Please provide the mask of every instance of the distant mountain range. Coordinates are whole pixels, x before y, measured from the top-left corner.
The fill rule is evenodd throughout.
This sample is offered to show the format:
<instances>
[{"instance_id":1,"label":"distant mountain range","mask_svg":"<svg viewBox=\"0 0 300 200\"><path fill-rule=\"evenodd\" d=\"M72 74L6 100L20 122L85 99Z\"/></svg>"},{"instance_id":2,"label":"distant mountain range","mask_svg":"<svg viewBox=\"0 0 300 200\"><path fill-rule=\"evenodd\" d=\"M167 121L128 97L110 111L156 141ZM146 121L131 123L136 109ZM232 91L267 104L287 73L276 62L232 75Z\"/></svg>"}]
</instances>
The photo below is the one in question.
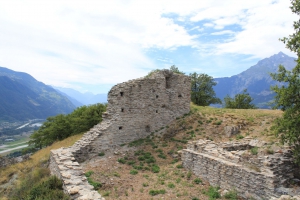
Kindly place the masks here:
<instances>
[{"instance_id":1,"label":"distant mountain range","mask_svg":"<svg viewBox=\"0 0 300 200\"><path fill-rule=\"evenodd\" d=\"M270 89L270 85L280 84L271 78L270 73L276 73L280 64L284 66L288 70L292 70L296 65L295 58L287 56L286 54L280 52L272 56L264 59L260 61L256 64L240 74L229 77L219 78L213 79L218 83L214 88L217 97L223 100L227 94L232 97L246 89L254 100L253 103L257 106L261 108L270 108L271 106L267 104L274 98L275 94Z\"/></svg>"},{"instance_id":2,"label":"distant mountain range","mask_svg":"<svg viewBox=\"0 0 300 200\"><path fill-rule=\"evenodd\" d=\"M44 84L45 83L40 82L35 79L30 75L22 72L17 72L0 66L0 120L7 121L21 121L31 119L45 119L50 116L53 116L59 114L66 114L72 112L75 108L75 107L68 98L61 94L51 87Z\"/></svg>"},{"instance_id":3,"label":"distant mountain range","mask_svg":"<svg viewBox=\"0 0 300 200\"><path fill-rule=\"evenodd\" d=\"M56 87L52 87L54 88L61 93L66 95L73 103L73 104L77 106L81 104L82 105L86 105L100 103L106 103L107 101L107 94L98 94L94 95L94 94L90 92L82 93L73 89L69 88Z\"/></svg>"}]
</instances>

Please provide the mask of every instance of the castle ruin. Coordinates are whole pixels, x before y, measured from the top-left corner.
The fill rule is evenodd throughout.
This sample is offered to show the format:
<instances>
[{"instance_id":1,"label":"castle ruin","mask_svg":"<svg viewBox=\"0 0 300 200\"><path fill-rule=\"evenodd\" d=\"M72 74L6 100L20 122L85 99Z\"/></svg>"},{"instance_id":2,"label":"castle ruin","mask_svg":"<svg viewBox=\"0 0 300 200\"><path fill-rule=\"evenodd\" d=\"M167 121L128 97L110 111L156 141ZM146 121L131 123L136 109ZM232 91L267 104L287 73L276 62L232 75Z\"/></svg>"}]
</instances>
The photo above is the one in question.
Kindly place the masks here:
<instances>
[{"instance_id":1,"label":"castle ruin","mask_svg":"<svg viewBox=\"0 0 300 200\"><path fill-rule=\"evenodd\" d=\"M172 120L185 114L190 111L190 78L184 75L174 73L168 70L160 70L149 74L148 76L115 85L108 93L108 99L107 112L103 114L103 121L84 134L83 137L72 146L51 151L50 160L50 166L51 173L62 179L64 191L70 195L72 199L84 199L103 200L104 198L89 185L85 176L79 163L84 161L96 155L100 152L109 149L113 149L118 146L147 136L156 130L169 124Z\"/></svg>"}]
</instances>

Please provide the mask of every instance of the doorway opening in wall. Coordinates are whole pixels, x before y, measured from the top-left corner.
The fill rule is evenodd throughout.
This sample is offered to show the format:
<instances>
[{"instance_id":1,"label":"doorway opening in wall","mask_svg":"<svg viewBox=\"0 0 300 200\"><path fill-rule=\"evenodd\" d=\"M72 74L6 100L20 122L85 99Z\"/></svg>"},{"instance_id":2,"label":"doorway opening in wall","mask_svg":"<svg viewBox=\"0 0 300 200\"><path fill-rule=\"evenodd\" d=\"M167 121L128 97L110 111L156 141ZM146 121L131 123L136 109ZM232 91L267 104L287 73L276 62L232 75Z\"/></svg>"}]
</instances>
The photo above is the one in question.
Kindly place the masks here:
<instances>
[{"instance_id":1,"label":"doorway opening in wall","mask_svg":"<svg viewBox=\"0 0 300 200\"><path fill-rule=\"evenodd\" d=\"M146 132L150 132L150 126L148 124L145 128Z\"/></svg>"},{"instance_id":2,"label":"doorway opening in wall","mask_svg":"<svg viewBox=\"0 0 300 200\"><path fill-rule=\"evenodd\" d=\"M156 113L158 113L158 110L156 110Z\"/></svg>"},{"instance_id":3,"label":"doorway opening in wall","mask_svg":"<svg viewBox=\"0 0 300 200\"><path fill-rule=\"evenodd\" d=\"M120 92L120 96L123 96L124 94L124 92Z\"/></svg>"},{"instance_id":4,"label":"doorway opening in wall","mask_svg":"<svg viewBox=\"0 0 300 200\"><path fill-rule=\"evenodd\" d=\"M124 112L124 108L121 108L121 112Z\"/></svg>"},{"instance_id":5,"label":"doorway opening in wall","mask_svg":"<svg viewBox=\"0 0 300 200\"><path fill-rule=\"evenodd\" d=\"M120 125L119 130L122 130L122 126L121 127Z\"/></svg>"},{"instance_id":6,"label":"doorway opening in wall","mask_svg":"<svg viewBox=\"0 0 300 200\"><path fill-rule=\"evenodd\" d=\"M170 88L170 77L167 77L165 78L166 82L166 88Z\"/></svg>"}]
</instances>

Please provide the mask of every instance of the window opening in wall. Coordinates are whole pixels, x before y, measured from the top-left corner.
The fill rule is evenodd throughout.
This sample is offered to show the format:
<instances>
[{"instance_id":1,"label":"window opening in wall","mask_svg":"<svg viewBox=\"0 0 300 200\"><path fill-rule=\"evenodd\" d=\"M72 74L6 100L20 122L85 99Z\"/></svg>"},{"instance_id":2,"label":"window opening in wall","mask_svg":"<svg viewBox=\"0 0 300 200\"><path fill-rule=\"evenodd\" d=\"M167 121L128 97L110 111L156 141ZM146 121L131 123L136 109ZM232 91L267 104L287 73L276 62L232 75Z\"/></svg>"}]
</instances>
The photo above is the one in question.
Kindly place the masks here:
<instances>
[{"instance_id":1,"label":"window opening in wall","mask_svg":"<svg viewBox=\"0 0 300 200\"><path fill-rule=\"evenodd\" d=\"M156 95L156 99L157 98L160 96Z\"/></svg>"},{"instance_id":2,"label":"window opening in wall","mask_svg":"<svg viewBox=\"0 0 300 200\"><path fill-rule=\"evenodd\" d=\"M158 113L158 110L156 110L156 113Z\"/></svg>"},{"instance_id":3,"label":"window opening in wall","mask_svg":"<svg viewBox=\"0 0 300 200\"><path fill-rule=\"evenodd\" d=\"M179 93L178 97L182 97L181 93L180 95Z\"/></svg>"},{"instance_id":4,"label":"window opening in wall","mask_svg":"<svg viewBox=\"0 0 300 200\"><path fill-rule=\"evenodd\" d=\"M120 96L123 96L124 92L120 92Z\"/></svg>"},{"instance_id":5,"label":"window opening in wall","mask_svg":"<svg viewBox=\"0 0 300 200\"><path fill-rule=\"evenodd\" d=\"M121 127L120 125L119 130L122 130L122 126Z\"/></svg>"},{"instance_id":6,"label":"window opening in wall","mask_svg":"<svg viewBox=\"0 0 300 200\"><path fill-rule=\"evenodd\" d=\"M141 89L141 87L143 86L139 85L139 89Z\"/></svg>"},{"instance_id":7,"label":"window opening in wall","mask_svg":"<svg viewBox=\"0 0 300 200\"><path fill-rule=\"evenodd\" d=\"M170 77L166 77L166 88L170 88Z\"/></svg>"},{"instance_id":8,"label":"window opening in wall","mask_svg":"<svg viewBox=\"0 0 300 200\"><path fill-rule=\"evenodd\" d=\"M146 132L150 132L150 126L148 124L145 128Z\"/></svg>"},{"instance_id":9,"label":"window opening in wall","mask_svg":"<svg viewBox=\"0 0 300 200\"><path fill-rule=\"evenodd\" d=\"M124 108L121 108L121 112L124 112Z\"/></svg>"}]
</instances>

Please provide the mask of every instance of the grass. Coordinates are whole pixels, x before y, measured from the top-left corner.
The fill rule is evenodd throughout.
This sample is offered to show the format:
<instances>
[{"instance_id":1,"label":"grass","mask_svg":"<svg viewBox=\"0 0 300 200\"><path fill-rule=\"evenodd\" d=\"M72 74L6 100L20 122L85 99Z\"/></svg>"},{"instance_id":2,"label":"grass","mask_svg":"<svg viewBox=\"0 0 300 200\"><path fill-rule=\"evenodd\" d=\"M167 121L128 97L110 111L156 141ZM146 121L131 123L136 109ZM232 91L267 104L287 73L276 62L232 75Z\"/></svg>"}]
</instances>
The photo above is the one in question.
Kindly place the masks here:
<instances>
[{"instance_id":1,"label":"grass","mask_svg":"<svg viewBox=\"0 0 300 200\"><path fill-rule=\"evenodd\" d=\"M216 187L210 186L208 190L203 192L205 193L203 194L206 194L209 198L209 200L212 200L217 199L221 197L220 193L218 192L219 188L220 187Z\"/></svg>"},{"instance_id":2,"label":"grass","mask_svg":"<svg viewBox=\"0 0 300 200\"><path fill-rule=\"evenodd\" d=\"M225 199L235 200L239 200L238 199L237 191L235 190L231 190L227 192L224 196Z\"/></svg>"},{"instance_id":3,"label":"grass","mask_svg":"<svg viewBox=\"0 0 300 200\"><path fill-rule=\"evenodd\" d=\"M53 144L52 145L38 151L31 156L29 160L9 166L1 169L0 172L0 185L8 182L14 174L17 175L17 183L14 187L5 189L5 190L0 189L0 199L8 198L8 195L11 195L13 191L17 190L16 188L24 187L22 188L23 193L29 192L28 188L22 186L24 184L24 180L27 180L29 185L30 190L34 185L39 184L43 184L39 181L46 181L50 176L50 172L41 178L34 181L28 179L29 176L36 176L32 174L40 174L39 170L40 171L47 170L49 169L42 167L46 165L49 159L50 154L50 150L73 145L75 142L81 138L83 134L78 134L65 139L65 140L60 141ZM57 199L63 199L62 197ZM41 187L43 186L38 186Z\"/></svg>"}]
</instances>

